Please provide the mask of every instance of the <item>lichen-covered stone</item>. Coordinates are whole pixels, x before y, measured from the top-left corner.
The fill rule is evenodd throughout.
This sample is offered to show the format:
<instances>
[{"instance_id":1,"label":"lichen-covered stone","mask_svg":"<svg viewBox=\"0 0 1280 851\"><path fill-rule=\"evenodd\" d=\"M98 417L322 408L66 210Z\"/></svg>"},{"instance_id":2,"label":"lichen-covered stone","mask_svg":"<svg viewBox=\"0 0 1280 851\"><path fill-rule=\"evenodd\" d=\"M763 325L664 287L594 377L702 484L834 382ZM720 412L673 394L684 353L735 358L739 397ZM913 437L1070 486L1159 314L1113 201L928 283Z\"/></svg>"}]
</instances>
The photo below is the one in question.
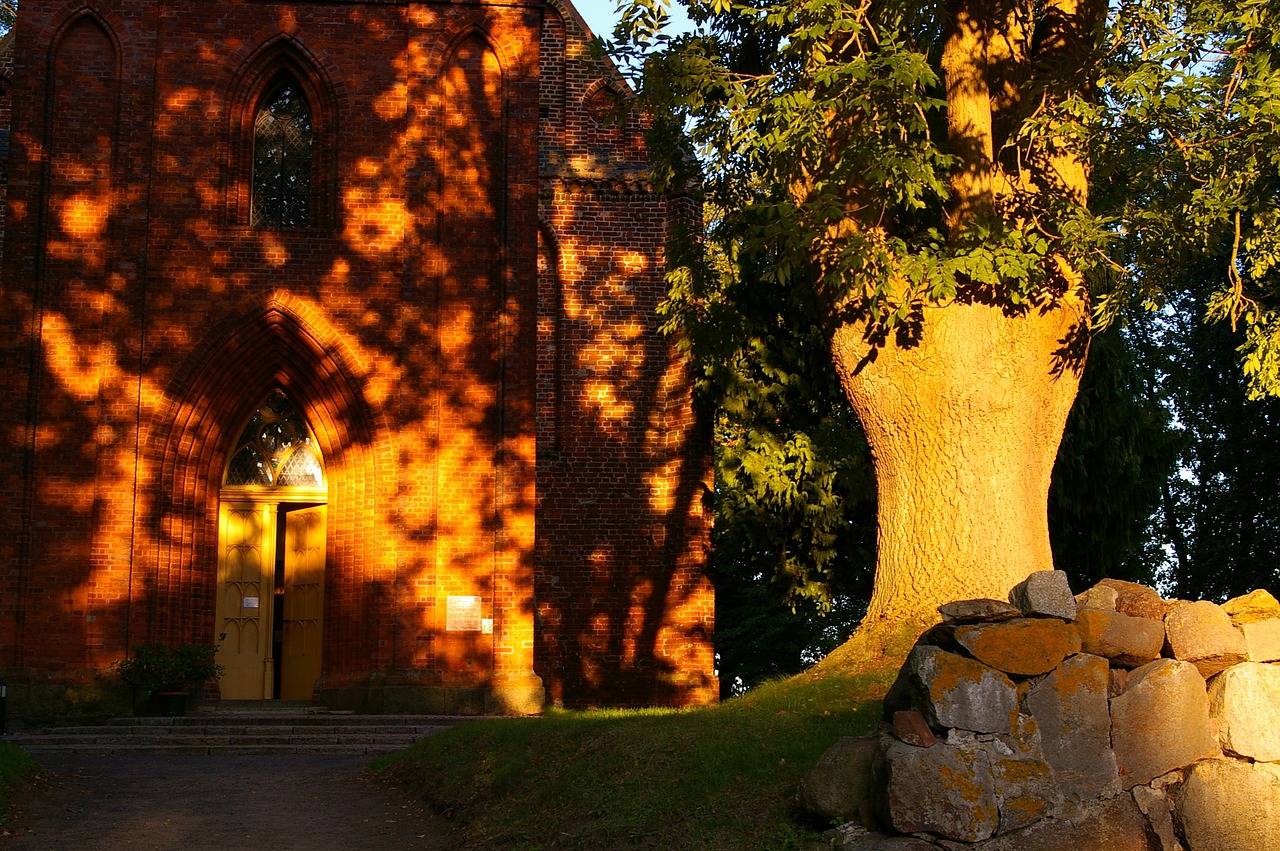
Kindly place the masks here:
<instances>
[{"instance_id":1,"label":"lichen-covered stone","mask_svg":"<svg viewBox=\"0 0 1280 851\"><path fill-rule=\"evenodd\" d=\"M1076 595L1077 610L1087 608L1108 611L1116 611L1116 606L1119 594L1114 588L1103 585L1097 585L1081 593Z\"/></svg>"},{"instance_id":2,"label":"lichen-covered stone","mask_svg":"<svg viewBox=\"0 0 1280 851\"><path fill-rule=\"evenodd\" d=\"M1228 668L1211 681L1208 692L1210 715L1217 722L1220 742L1224 751L1257 761L1280 762L1280 667L1250 662L1244 662Z\"/></svg>"},{"instance_id":3,"label":"lichen-covered stone","mask_svg":"<svg viewBox=\"0 0 1280 851\"><path fill-rule=\"evenodd\" d=\"M1080 640L1075 629L1058 618L1020 618L1003 622L954 627L953 640L976 660L1007 674L1019 676L1033 676L1049 673L1069 655L1080 651Z\"/></svg>"},{"instance_id":4,"label":"lichen-covered stone","mask_svg":"<svg viewBox=\"0 0 1280 851\"><path fill-rule=\"evenodd\" d=\"M1222 608L1229 616L1233 624L1238 626L1242 624L1275 619L1280 619L1280 602L1265 589L1257 589L1245 595L1231 599L1222 604Z\"/></svg>"},{"instance_id":5,"label":"lichen-covered stone","mask_svg":"<svg viewBox=\"0 0 1280 851\"><path fill-rule=\"evenodd\" d=\"M1061 817L1042 820L1024 829L963 847L963 851L1154 851L1159 847L1145 817L1129 795L1119 795L1106 800L1074 805L1073 811ZM963 846L942 844L949 851L959 851Z\"/></svg>"},{"instance_id":6,"label":"lichen-covered stone","mask_svg":"<svg viewBox=\"0 0 1280 851\"><path fill-rule=\"evenodd\" d=\"M855 839L845 839L837 835L832 844L833 851L936 851L936 845L914 837L894 836L871 832Z\"/></svg>"},{"instance_id":7,"label":"lichen-covered stone","mask_svg":"<svg viewBox=\"0 0 1280 851\"><path fill-rule=\"evenodd\" d=\"M923 705L917 707L935 729L955 728L983 733L1010 733L1016 713L1016 693L1013 683L1002 673L977 661L928 645L917 645L912 651L904 667L915 686L914 692Z\"/></svg>"},{"instance_id":8,"label":"lichen-covered stone","mask_svg":"<svg viewBox=\"0 0 1280 851\"><path fill-rule=\"evenodd\" d=\"M1177 837L1172 813L1173 804L1163 793L1144 786L1135 786L1131 791L1136 804L1146 817L1150 826L1158 841L1157 848L1161 851L1186 851Z\"/></svg>"},{"instance_id":9,"label":"lichen-covered stone","mask_svg":"<svg viewBox=\"0 0 1280 851\"><path fill-rule=\"evenodd\" d=\"M1192 767L1175 797L1175 815L1190 851L1269 851L1280 847L1280 776L1275 769L1261 764L1250 764L1240 760L1222 759L1201 762Z\"/></svg>"},{"instance_id":10,"label":"lichen-covered stone","mask_svg":"<svg viewBox=\"0 0 1280 851\"><path fill-rule=\"evenodd\" d=\"M967 842L976 842L990 837L999 825L999 808L987 754L976 742L955 744L941 742L928 749L917 748L892 739L886 739L881 765L885 794L883 810L888 824L901 833L930 832L946 838Z\"/></svg>"},{"instance_id":11,"label":"lichen-covered stone","mask_svg":"<svg viewBox=\"0 0 1280 851\"><path fill-rule=\"evenodd\" d=\"M1208 700L1203 679L1191 663L1170 659L1159 659L1137 669L1132 674L1126 690L1111 701L1112 744L1122 784L1125 789L1148 782L1163 773L1221 754L1209 715Z\"/></svg>"},{"instance_id":12,"label":"lichen-covered stone","mask_svg":"<svg viewBox=\"0 0 1280 851\"><path fill-rule=\"evenodd\" d=\"M1135 617L1142 617L1162 622L1170 604L1153 588L1136 583L1107 578L1099 581L1098 585L1114 589L1117 593L1115 611Z\"/></svg>"},{"instance_id":13,"label":"lichen-covered stone","mask_svg":"<svg viewBox=\"0 0 1280 851\"><path fill-rule=\"evenodd\" d=\"M1018 608L1024 615L1057 617L1067 621L1073 621L1076 615L1076 603L1064 571L1035 571L1010 591L1009 602Z\"/></svg>"},{"instance_id":14,"label":"lichen-covered stone","mask_svg":"<svg viewBox=\"0 0 1280 851\"><path fill-rule=\"evenodd\" d=\"M1246 660L1246 647L1243 635L1233 626L1227 613L1218 605L1209 601L1174 603L1165 616L1166 647L1173 658L1192 663L1206 679L1235 664Z\"/></svg>"},{"instance_id":15,"label":"lichen-covered stone","mask_svg":"<svg viewBox=\"0 0 1280 851\"><path fill-rule=\"evenodd\" d=\"M1065 796L1071 800L1080 801L1095 798L1116 784L1118 776L1116 757L1111 748L1111 722L1108 703L1109 666L1104 658L1081 653L1066 660L1061 666L1030 689L1022 703L1037 723L1043 752Z\"/></svg>"},{"instance_id":16,"label":"lichen-covered stone","mask_svg":"<svg viewBox=\"0 0 1280 851\"><path fill-rule=\"evenodd\" d=\"M1022 616L1021 610L1007 602L991 599L982 598L978 599L951 602L937 607L945 623L967 623L1004 620Z\"/></svg>"},{"instance_id":17,"label":"lichen-covered stone","mask_svg":"<svg viewBox=\"0 0 1280 851\"><path fill-rule=\"evenodd\" d=\"M994 737L987 741L980 740L987 751L998 802L999 822L997 833L1004 833L1022 828L1038 820L1058 814L1063 802L1063 796L1054 774L1045 757L1038 727L1033 717L1019 714L1014 731L1010 736Z\"/></svg>"},{"instance_id":18,"label":"lichen-covered stone","mask_svg":"<svg viewBox=\"0 0 1280 851\"><path fill-rule=\"evenodd\" d=\"M854 821L868 827L874 826L873 801L873 770L880 748L878 737L844 737L828 749L804 778L800 786L799 803L806 811L828 820Z\"/></svg>"},{"instance_id":19,"label":"lichen-covered stone","mask_svg":"<svg viewBox=\"0 0 1280 851\"><path fill-rule=\"evenodd\" d=\"M1239 623L1237 627L1245 639L1247 660L1262 663L1280 661L1280 618Z\"/></svg>"},{"instance_id":20,"label":"lichen-covered stone","mask_svg":"<svg viewBox=\"0 0 1280 851\"><path fill-rule=\"evenodd\" d=\"M1082 609L1077 613L1076 626L1084 652L1108 659L1118 666L1131 668L1140 666L1160 657L1165 640L1165 630L1161 623L1153 620L1126 615L1118 612L1095 609Z\"/></svg>"}]
</instances>

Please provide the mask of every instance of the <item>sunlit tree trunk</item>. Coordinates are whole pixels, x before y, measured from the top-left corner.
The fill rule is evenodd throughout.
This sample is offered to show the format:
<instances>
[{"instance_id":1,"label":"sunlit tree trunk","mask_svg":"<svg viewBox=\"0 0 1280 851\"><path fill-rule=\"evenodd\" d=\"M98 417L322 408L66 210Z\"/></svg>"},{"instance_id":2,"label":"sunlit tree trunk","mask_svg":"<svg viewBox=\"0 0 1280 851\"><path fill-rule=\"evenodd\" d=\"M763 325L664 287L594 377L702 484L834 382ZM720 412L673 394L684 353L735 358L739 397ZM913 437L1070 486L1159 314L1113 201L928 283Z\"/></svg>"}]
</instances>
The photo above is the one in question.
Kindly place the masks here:
<instances>
[{"instance_id":1,"label":"sunlit tree trunk","mask_svg":"<svg viewBox=\"0 0 1280 851\"><path fill-rule=\"evenodd\" d=\"M1006 599L1011 588L1034 571L1053 569L1047 521L1048 492L1053 464L1084 363L1089 317L1083 279L1062 254L1052 252L1044 259L1049 285L1037 304L1017 307L999 287L962 284L952 304L920 307L917 319L873 346L862 323L841 324L833 333L833 357L844 387L862 423L873 453L879 498L877 569L868 615L846 652L899 655L924 625L938 620L937 606L954 600L984 597ZM1018 124L1037 108L1088 85L1085 70L1106 9L1096 0L1048 0L1044 5L1005 0L951 0L941 62L946 91L947 147L956 158L947 221L954 239L980 225L1021 224L1058 201L1085 204L1088 194L1088 165L1068 146L1047 142L1032 153L1011 156L1010 140L1019 145Z\"/></svg>"},{"instance_id":2,"label":"sunlit tree trunk","mask_svg":"<svg viewBox=\"0 0 1280 851\"><path fill-rule=\"evenodd\" d=\"M863 424L874 458L878 490L879 533L875 588L862 631L888 641L895 632L913 633L938 618L937 606L948 601L979 597L1006 598L1010 588L1034 571L1053 569L1047 522L1047 501L1051 472L1067 416L1079 385L1079 352L1073 348L1086 320L1083 300L1075 296L1045 309L1011 316L998 307L970 303L925 309L919 344L909 347L891 343L872 350L858 325L841 326L833 342L834 357L843 384Z\"/></svg>"}]
</instances>

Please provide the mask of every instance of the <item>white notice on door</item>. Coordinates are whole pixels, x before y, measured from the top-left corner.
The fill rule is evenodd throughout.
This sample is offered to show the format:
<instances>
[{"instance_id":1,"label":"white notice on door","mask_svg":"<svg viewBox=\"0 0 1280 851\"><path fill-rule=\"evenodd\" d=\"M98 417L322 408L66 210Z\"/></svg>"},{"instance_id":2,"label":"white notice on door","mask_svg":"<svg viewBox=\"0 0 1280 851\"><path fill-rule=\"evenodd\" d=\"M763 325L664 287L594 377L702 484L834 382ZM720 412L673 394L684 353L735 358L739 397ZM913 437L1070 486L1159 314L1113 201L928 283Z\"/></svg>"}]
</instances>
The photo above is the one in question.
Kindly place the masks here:
<instances>
[{"instance_id":1,"label":"white notice on door","mask_svg":"<svg viewBox=\"0 0 1280 851\"><path fill-rule=\"evenodd\" d=\"M243 598L243 608L250 609L255 609L259 608L259 597L255 596L247 596Z\"/></svg>"}]
</instances>

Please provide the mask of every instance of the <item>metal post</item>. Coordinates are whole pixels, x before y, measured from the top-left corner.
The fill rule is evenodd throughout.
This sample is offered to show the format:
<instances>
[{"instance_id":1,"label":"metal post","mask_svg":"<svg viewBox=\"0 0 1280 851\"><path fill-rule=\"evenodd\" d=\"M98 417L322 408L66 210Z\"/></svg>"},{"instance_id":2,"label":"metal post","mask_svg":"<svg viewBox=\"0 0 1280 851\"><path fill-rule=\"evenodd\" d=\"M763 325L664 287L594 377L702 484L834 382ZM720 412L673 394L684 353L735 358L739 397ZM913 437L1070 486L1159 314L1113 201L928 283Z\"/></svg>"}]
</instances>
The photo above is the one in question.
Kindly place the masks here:
<instances>
[{"instance_id":1,"label":"metal post","mask_svg":"<svg viewBox=\"0 0 1280 851\"><path fill-rule=\"evenodd\" d=\"M5 735L7 731L6 728L6 709L7 687L5 682L0 679L0 736Z\"/></svg>"}]
</instances>

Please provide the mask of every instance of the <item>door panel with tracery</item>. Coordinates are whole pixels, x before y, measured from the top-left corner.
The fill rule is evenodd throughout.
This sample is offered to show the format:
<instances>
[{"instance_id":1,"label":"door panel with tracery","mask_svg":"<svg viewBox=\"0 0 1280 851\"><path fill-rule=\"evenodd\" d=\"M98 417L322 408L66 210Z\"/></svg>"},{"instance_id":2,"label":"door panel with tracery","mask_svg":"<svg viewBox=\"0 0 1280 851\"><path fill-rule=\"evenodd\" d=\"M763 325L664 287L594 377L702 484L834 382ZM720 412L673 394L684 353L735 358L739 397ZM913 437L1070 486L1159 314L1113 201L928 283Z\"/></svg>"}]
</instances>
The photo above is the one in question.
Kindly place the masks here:
<instances>
[{"instance_id":1,"label":"door panel with tracery","mask_svg":"<svg viewBox=\"0 0 1280 851\"><path fill-rule=\"evenodd\" d=\"M286 514L286 546L283 588L283 631L281 660L282 670L280 698L288 700L312 700L315 684L321 673L321 649L325 555L325 529L326 507L322 505Z\"/></svg>"},{"instance_id":2,"label":"door panel with tracery","mask_svg":"<svg viewBox=\"0 0 1280 851\"><path fill-rule=\"evenodd\" d=\"M252 414L230 456L224 474L219 517L219 553L216 624L221 643L217 661L226 667L220 682L223 699L273 699L310 700L322 669L322 645L327 493L322 459L305 420L290 400L278 389Z\"/></svg>"},{"instance_id":3,"label":"door panel with tracery","mask_svg":"<svg viewBox=\"0 0 1280 851\"><path fill-rule=\"evenodd\" d=\"M272 587L271 567L274 562L274 511L271 505L223 502L220 513L220 556L218 570L218 593L216 619L221 640L217 661L225 667L220 682L220 692L223 699L259 699L270 695L269 686L274 676L269 667L271 599Z\"/></svg>"}]
</instances>

